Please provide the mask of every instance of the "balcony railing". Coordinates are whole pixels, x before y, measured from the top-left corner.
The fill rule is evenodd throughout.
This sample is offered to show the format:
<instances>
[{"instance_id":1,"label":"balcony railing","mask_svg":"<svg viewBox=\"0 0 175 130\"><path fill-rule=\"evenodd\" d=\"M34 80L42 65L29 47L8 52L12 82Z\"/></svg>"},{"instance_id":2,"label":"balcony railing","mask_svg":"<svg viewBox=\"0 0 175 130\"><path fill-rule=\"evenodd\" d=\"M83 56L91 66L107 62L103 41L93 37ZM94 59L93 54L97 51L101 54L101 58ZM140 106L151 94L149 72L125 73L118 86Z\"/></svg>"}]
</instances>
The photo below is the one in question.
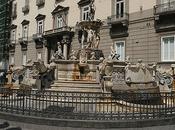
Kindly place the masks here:
<instances>
[{"instance_id":1,"label":"balcony railing","mask_svg":"<svg viewBox=\"0 0 175 130\"><path fill-rule=\"evenodd\" d=\"M46 31L45 31L44 35L49 35L55 33L60 33L64 31L71 31L72 28L67 26L65 26L63 27L54 29Z\"/></svg>"},{"instance_id":2,"label":"balcony railing","mask_svg":"<svg viewBox=\"0 0 175 130\"><path fill-rule=\"evenodd\" d=\"M115 23L124 21L128 21L129 19L129 14L128 13L125 13L117 15L113 15L109 17L108 16L107 22L111 24L111 23Z\"/></svg>"},{"instance_id":3,"label":"balcony railing","mask_svg":"<svg viewBox=\"0 0 175 130\"><path fill-rule=\"evenodd\" d=\"M171 2L167 3L154 6L154 14L168 13L169 12L175 11L175 1L173 2Z\"/></svg>"},{"instance_id":4,"label":"balcony railing","mask_svg":"<svg viewBox=\"0 0 175 130\"><path fill-rule=\"evenodd\" d=\"M39 7L44 5L45 4L45 0L36 0L36 5Z\"/></svg>"},{"instance_id":5,"label":"balcony railing","mask_svg":"<svg viewBox=\"0 0 175 130\"><path fill-rule=\"evenodd\" d=\"M29 11L29 5L24 5L26 6L22 7L22 12L24 13L28 13Z\"/></svg>"}]
</instances>

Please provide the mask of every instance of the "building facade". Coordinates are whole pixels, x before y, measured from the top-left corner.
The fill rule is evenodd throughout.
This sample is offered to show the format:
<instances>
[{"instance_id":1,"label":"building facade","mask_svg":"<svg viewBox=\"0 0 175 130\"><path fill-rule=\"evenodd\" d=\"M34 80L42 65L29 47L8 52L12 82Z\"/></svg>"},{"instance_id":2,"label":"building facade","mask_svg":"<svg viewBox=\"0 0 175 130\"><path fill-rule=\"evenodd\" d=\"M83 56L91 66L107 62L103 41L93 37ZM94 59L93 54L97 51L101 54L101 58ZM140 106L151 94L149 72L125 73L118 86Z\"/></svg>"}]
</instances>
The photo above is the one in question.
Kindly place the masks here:
<instances>
[{"instance_id":1,"label":"building facade","mask_svg":"<svg viewBox=\"0 0 175 130\"><path fill-rule=\"evenodd\" d=\"M103 0L95 0L95 20L98 19L102 20L103 24L100 34L100 44L99 49L102 49L106 58L110 53L110 48L112 45L120 56L120 60L124 60L126 56L130 57L131 61L135 62L139 59L143 59L144 62L149 63L156 62L169 64L169 65L175 62L175 0ZM28 59L32 59L34 61L41 58L46 63L48 63L52 55L57 49L57 44L61 43L63 53L67 60L71 49L76 50L80 47L78 40L78 31L77 26L78 22L88 20L90 0L35 0L35 2L28 0L13 0L12 10L11 41L9 49L9 63L18 66L25 65Z\"/></svg>"},{"instance_id":2,"label":"building facade","mask_svg":"<svg viewBox=\"0 0 175 130\"><path fill-rule=\"evenodd\" d=\"M9 26L10 28L11 17L10 19L11 11L11 4L10 0L0 0L0 62L1 66L0 69L7 69L8 59L8 46L10 35Z\"/></svg>"}]
</instances>

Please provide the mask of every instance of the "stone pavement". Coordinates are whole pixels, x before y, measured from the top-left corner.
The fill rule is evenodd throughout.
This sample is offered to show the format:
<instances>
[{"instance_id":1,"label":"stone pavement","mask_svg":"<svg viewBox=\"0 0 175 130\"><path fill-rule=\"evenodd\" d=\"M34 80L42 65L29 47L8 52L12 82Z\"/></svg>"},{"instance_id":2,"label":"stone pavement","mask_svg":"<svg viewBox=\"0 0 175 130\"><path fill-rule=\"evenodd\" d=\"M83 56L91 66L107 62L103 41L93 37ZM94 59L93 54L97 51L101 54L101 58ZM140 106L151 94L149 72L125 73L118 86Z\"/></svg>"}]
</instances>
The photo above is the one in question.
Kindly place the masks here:
<instances>
[{"instance_id":1,"label":"stone pavement","mask_svg":"<svg viewBox=\"0 0 175 130\"><path fill-rule=\"evenodd\" d=\"M17 127L21 127L22 129L23 130L100 130L98 129L88 128L76 128L64 127L66 128L62 127L49 126L41 125L31 124L23 123L19 122L7 121L10 125L10 126ZM175 125L171 125L169 126L158 126L154 127L138 128L122 128L116 129L116 128L114 129L99 129L101 130L175 130ZM0 123L3 123L5 120L0 119ZM1 130L8 130L6 129L0 129Z\"/></svg>"}]
</instances>

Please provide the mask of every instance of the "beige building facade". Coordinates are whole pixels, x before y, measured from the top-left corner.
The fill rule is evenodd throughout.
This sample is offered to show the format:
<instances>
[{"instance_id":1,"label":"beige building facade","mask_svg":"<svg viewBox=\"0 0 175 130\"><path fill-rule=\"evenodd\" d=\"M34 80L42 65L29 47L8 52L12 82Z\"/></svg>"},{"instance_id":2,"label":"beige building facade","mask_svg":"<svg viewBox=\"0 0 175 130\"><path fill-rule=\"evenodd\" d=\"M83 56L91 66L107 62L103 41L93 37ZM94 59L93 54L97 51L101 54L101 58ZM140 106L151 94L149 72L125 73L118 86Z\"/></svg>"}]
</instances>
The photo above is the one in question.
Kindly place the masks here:
<instances>
[{"instance_id":1,"label":"beige building facade","mask_svg":"<svg viewBox=\"0 0 175 130\"><path fill-rule=\"evenodd\" d=\"M171 64L175 62L175 0L96 0L94 1L96 11L94 20L99 19L104 23L100 33L100 44L99 49L102 49L106 58L110 53L110 47L113 46L120 55L120 60L124 60L127 55L135 62L139 59L143 59L144 62L149 63L155 62ZM65 57L68 59L71 50L77 50L80 46L78 40L78 32L77 23L81 21L88 20L89 6L90 0L36 0L32 1L28 0L13 0L11 36L9 51L9 64L13 64L16 66L26 65L27 60L31 59L33 61L40 59L44 60L45 64L49 62L52 56L57 49L57 44L60 43Z\"/></svg>"}]
</instances>

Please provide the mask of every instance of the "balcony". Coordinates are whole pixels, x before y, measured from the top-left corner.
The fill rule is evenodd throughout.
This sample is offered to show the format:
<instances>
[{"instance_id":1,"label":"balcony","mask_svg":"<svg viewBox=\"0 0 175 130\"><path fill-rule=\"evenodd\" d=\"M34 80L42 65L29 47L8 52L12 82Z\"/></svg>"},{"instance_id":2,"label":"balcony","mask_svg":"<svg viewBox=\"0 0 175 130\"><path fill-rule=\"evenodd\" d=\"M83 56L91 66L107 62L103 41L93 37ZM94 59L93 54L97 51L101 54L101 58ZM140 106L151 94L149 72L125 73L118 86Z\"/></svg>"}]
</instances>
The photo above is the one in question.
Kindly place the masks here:
<instances>
[{"instance_id":1,"label":"balcony","mask_svg":"<svg viewBox=\"0 0 175 130\"><path fill-rule=\"evenodd\" d=\"M24 5L26 6L22 7L22 12L25 14L29 12L29 5Z\"/></svg>"},{"instance_id":2,"label":"balcony","mask_svg":"<svg viewBox=\"0 0 175 130\"><path fill-rule=\"evenodd\" d=\"M118 24L122 23L126 25L128 24L129 18L129 14L128 13L124 13L124 14L117 15L113 15L107 18L107 23L110 24Z\"/></svg>"},{"instance_id":3,"label":"balcony","mask_svg":"<svg viewBox=\"0 0 175 130\"><path fill-rule=\"evenodd\" d=\"M23 38L19 38L18 40L21 46L21 50L24 51L28 50L27 49L28 39L27 37L21 37Z\"/></svg>"},{"instance_id":4,"label":"balcony","mask_svg":"<svg viewBox=\"0 0 175 130\"><path fill-rule=\"evenodd\" d=\"M45 0L36 0L36 6L37 6L39 7L44 6L45 2Z\"/></svg>"},{"instance_id":5,"label":"balcony","mask_svg":"<svg viewBox=\"0 0 175 130\"><path fill-rule=\"evenodd\" d=\"M62 35L66 33L71 32L71 29L73 28L66 26L63 27L54 29L46 31L45 31L44 35L46 36L55 35Z\"/></svg>"},{"instance_id":6,"label":"balcony","mask_svg":"<svg viewBox=\"0 0 175 130\"><path fill-rule=\"evenodd\" d=\"M9 51L10 53L14 53L15 51L16 40L10 40L9 47Z\"/></svg>"},{"instance_id":7,"label":"balcony","mask_svg":"<svg viewBox=\"0 0 175 130\"><path fill-rule=\"evenodd\" d=\"M43 48L43 43L44 41L43 34L39 33L35 33L37 34L33 34L33 40L35 41L35 45L36 49Z\"/></svg>"},{"instance_id":8,"label":"balcony","mask_svg":"<svg viewBox=\"0 0 175 130\"><path fill-rule=\"evenodd\" d=\"M154 6L154 13L155 15L164 14L173 13L175 10L175 1L173 2L169 2L167 3Z\"/></svg>"},{"instance_id":9,"label":"balcony","mask_svg":"<svg viewBox=\"0 0 175 130\"><path fill-rule=\"evenodd\" d=\"M175 29L175 1L173 2L171 2L167 3L154 6L154 10L155 24L155 29L157 33L162 32L170 31L174 31Z\"/></svg>"},{"instance_id":10,"label":"balcony","mask_svg":"<svg viewBox=\"0 0 175 130\"><path fill-rule=\"evenodd\" d=\"M110 28L110 34L111 38L115 38L126 37L128 36L128 29L129 19L129 15L127 13L123 13L125 14L115 15L111 16L107 18L107 22Z\"/></svg>"},{"instance_id":11,"label":"balcony","mask_svg":"<svg viewBox=\"0 0 175 130\"><path fill-rule=\"evenodd\" d=\"M27 44L28 42L28 38L27 37L23 37L18 39L20 44Z\"/></svg>"}]
</instances>

